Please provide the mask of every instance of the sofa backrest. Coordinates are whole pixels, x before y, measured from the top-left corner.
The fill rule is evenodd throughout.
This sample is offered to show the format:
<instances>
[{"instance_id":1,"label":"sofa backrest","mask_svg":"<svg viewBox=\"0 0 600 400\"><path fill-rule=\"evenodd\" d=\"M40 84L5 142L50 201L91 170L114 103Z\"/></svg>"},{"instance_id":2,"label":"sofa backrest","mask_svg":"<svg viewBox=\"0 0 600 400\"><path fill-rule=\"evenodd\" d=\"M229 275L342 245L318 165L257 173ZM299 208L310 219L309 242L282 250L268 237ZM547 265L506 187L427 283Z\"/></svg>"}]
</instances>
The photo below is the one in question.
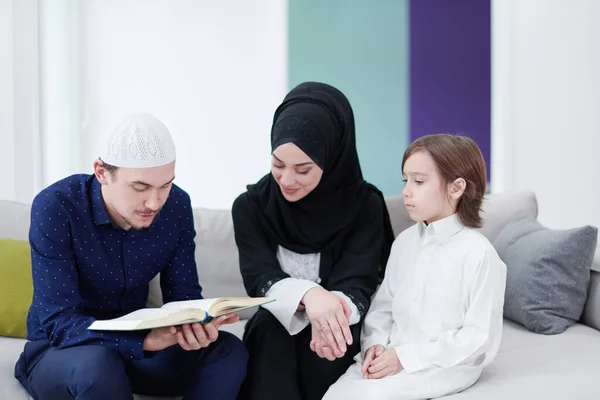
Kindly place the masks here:
<instances>
[{"instance_id":1,"label":"sofa backrest","mask_svg":"<svg viewBox=\"0 0 600 400\"><path fill-rule=\"evenodd\" d=\"M194 209L194 216L197 235L196 240L196 256L200 281L204 292L205 297L212 297L246 295L239 270L238 254L234 239L233 224L230 210ZM533 192L517 192L494 195L487 198L483 206L484 225L480 230L489 240L493 241L515 212L521 212L537 218L537 203ZM409 218L401 196L386 197L386 201L396 236L415 222Z\"/></svg>"},{"instance_id":2,"label":"sofa backrest","mask_svg":"<svg viewBox=\"0 0 600 400\"><path fill-rule=\"evenodd\" d=\"M30 212L31 204L26 204L4 200L0 202L0 238L8 238L20 240L28 240L30 220Z\"/></svg>"},{"instance_id":3,"label":"sofa backrest","mask_svg":"<svg viewBox=\"0 0 600 400\"><path fill-rule=\"evenodd\" d=\"M196 257L200 282L203 288L203 294L206 298L225 296L246 296L239 270L238 254L234 239L232 218L230 210L220 210L196 208L194 212L196 235ZM517 191L488 195L483 205L484 226L479 230L492 242L515 213L522 213L537 218L538 210L537 201L533 191ZM0 237L26 240L28 238L30 205L7 201L0 201ZM581 321L600 331L600 252L597 251L592 270L592 280L585 310ZM401 197L386 197L386 202L391 216L393 228L396 235L414 223L408 216ZM162 302L162 296L160 292L159 277L151 281L149 305L158 307Z\"/></svg>"},{"instance_id":4,"label":"sofa backrest","mask_svg":"<svg viewBox=\"0 0 600 400\"><path fill-rule=\"evenodd\" d=\"M196 257L200 281L205 297L236 296L246 295L239 270L238 254L234 239L233 225L230 209L219 210L198 208L194 210L195 225L197 233L196 244ZM515 191L488 195L482 207L484 224L480 231L492 242L496 239L502 229L507 225L514 214L521 213L536 218L538 214L538 206L535 194L530 191ZM591 287L582 321L590 326L600 330L600 252L597 252L593 267ZM401 196L386 197L386 201L395 235L414 224L406 212ZM152 284L150 304L159 305L161 296L157 278ZM251 313L241 315L248 318Z\"/></svg>"}]
</instances>

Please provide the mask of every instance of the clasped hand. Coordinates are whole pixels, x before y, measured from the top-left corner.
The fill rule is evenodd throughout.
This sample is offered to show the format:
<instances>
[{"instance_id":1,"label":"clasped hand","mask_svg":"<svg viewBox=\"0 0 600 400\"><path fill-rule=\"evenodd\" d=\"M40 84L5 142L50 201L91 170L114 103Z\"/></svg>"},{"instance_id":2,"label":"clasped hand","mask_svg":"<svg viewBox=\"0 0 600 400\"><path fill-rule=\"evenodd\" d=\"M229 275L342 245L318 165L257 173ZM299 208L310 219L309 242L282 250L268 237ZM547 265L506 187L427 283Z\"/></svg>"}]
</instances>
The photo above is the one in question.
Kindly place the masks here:
<instances>
[{"instance_id":1,"label":"clasped hand","mask_svg":"<svg viewBox=\"0 0 600 400\"><path fill-rule=\"evenodd\" d=\"M394 375L402 371L403 367L395 350L393 349L387 349L382 345L378 344L370 347L365 353L362 369L363 377L365 379L379 379L388 376Z\"/></svg>"}]
</instances>

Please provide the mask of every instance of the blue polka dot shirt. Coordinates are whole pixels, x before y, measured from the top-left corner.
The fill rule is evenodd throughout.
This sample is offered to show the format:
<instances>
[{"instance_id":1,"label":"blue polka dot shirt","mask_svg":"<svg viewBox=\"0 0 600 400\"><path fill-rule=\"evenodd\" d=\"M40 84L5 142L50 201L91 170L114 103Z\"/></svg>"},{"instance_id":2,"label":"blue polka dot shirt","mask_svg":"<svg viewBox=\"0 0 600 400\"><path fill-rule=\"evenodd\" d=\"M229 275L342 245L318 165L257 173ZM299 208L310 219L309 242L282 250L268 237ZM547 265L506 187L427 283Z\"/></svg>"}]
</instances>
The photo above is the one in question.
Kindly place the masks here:
<instances>
[{"instance_id":1,"label":"blue polka dot shirt","mask_svg":"<svg viewBox=\"0 0 600 400\"><path fill-rule=\"evenodd\" d=\"M91 331L86 329L97 319L115 318L146 306L150 280L159 273L164 302L202 298L194 255L195 249L193 216L189 195L174 184L164 206L148 229L125 231L112 223L102 200L100 185L95 176L82 174L69 177L46 188L35 197L31 211L30 237L34 294L27 321L28 341L48 341L51 347L62 348L83 345L100 345L110 347L129 359L144 358L143 343L147 331L123 332Z\"/></svg>"}]
</instances>

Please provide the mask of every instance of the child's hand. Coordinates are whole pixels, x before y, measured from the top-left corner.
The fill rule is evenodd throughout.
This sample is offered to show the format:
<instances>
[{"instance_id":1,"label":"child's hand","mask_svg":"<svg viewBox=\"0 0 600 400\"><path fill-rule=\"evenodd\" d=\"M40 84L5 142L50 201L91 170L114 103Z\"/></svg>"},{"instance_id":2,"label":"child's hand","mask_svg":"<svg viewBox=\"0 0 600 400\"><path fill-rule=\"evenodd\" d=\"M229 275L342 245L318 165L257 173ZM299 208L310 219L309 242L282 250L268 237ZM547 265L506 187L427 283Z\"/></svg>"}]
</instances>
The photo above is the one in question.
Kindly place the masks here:
<instances>
[{"instance_id":1,"label":"child's hand","mask_svg":"<svg viewBox=\"0 0 600 400\"><path fill-rule=\"evenodd\" d=\"M370 367L368 369L368 379L379 379L388 376L394 375L398 373L404 369L401 363L395 350L393 349L387 349L373 360Z\"/></svg>"},{"instance_id":2,"label":"child's hand","mask_svg":"<svg viewBox=\"0 0 600 400\"><path fill-rule=\"evenodd\" d=\"M363 377L364 379L368 379L368 369L371 365L371 363L375 358L379 356L385 351L385 347L380 344L369 347L365 353L364 358L362 369Z\"/></svg>"}]
</instances>

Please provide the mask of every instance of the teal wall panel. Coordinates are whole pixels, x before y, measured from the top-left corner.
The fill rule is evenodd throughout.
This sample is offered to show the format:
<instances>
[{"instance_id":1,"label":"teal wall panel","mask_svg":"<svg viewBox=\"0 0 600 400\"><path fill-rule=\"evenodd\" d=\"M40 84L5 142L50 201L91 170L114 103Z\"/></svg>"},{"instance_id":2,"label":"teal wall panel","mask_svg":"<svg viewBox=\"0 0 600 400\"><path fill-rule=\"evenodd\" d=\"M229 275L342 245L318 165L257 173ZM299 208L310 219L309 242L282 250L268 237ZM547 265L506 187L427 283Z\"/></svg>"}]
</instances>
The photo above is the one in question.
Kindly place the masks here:
<instances>
[{"instance_id":1,"label":"teal wall panel","mask_svg":"<svg viewBox=\"0 0 600 400\"><path fill-rule=\"evenodd\" d=\"M401 160L409 139L409 84L408 58L409 48L409 0L288 0L289 52L289 88L305 81L321 81L337 87L348 97L354 109L357 131L357 146L365 179L376 185L387 195L399 195L402 189Z\"/></svg>"}]
</instances>

